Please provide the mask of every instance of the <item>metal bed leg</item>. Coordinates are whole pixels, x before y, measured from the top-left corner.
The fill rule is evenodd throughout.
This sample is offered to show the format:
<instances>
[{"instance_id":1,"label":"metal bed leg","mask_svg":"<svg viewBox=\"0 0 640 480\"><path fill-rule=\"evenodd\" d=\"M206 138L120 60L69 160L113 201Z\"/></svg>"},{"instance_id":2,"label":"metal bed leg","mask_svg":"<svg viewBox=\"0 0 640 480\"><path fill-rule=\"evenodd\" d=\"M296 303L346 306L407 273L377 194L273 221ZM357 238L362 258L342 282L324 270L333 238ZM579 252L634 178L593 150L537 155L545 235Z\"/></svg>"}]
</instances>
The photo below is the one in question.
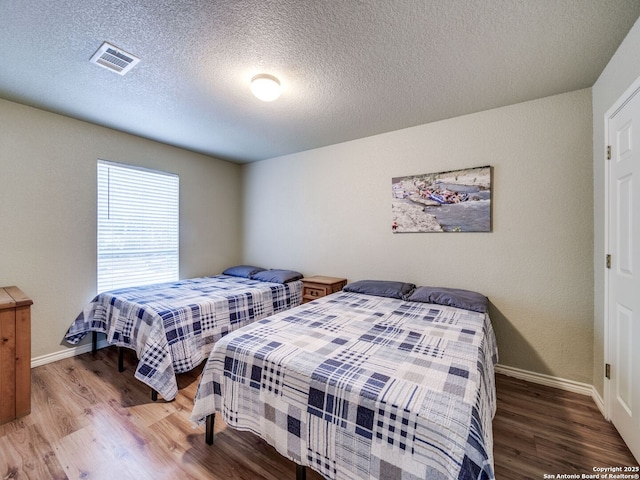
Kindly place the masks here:
<instances>
[{"instance_id":1,"label":"metal bed leg","mask_svg":"<svg viewBox=\"0 0 640 480\"><path fill-rule=\"evenodd\" d=\"M123 373L124 369L124 349L121 347L117 347L118 351L118 371Z\"/></svg>"},{"instance_id":2,"label":"metal bed leg","mask_svg":"<svg viewBox=\"0 0 640 480\"><path fill-rule=\"evenodd\" d=\"M96 331L92 331L92 354L95 354L97 351L97 333Z\"/></svg>"},{"instance_id":3,"label":"metal bed leg","mask_svg":"<svg viewBox=\"0 0 640 480\"><path fill-rule=\"evenodd\" d=\"M214 433L215 413L206 416L206 419L205 423L206 427L205 436L205 442L209 445L213 445L214 441ZM296 464L296 480L306 480L306 467L301 465Z\"/></svg>"},{"instance_id":4,"label":"metal bed leg","mask_svg":"<svg viewBox=\"0 0 640 480\"><path fill-rule=\"evenodd\" d=\"M122 347L117 347L118 353L118 371L123 373L124 369L124 348ZM155 389L151 389L151 398L153 402L157 401L158 397L158 393Z\"/></svg>"},{"instance_id":5,"label":"metal bed leg","mask_svg":"<svg viewBox=\"0 0 640 480\"><path fill-rule=\"evenodd\" d=\"M206 425L205 440L208 445L213 445L214 441L214 429L215 413L211 414L206 417Z\"/></svg>"},{"instance_id":6,"label":"metal bed leg","mask_svg":"<svg viewBox=\"0 0 640 480\"><path fill-rule=\"evenodd\" d=\"M306 480L306 467L301 465L296 464L296 480Z\"/></svg>"}]
</instances>

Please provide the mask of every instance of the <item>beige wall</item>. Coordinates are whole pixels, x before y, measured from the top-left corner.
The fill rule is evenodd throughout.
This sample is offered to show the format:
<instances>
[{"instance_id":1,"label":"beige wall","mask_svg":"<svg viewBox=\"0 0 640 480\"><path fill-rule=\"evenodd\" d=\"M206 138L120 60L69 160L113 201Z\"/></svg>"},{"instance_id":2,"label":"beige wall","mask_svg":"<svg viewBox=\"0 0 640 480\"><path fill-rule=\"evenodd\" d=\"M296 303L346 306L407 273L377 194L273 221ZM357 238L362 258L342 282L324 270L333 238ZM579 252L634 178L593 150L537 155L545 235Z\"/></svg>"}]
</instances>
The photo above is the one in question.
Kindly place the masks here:
<instances>
[{"instance_id":1,"label":"beige wall","mask_svg":"<svg viewBox=\"0 0 640 480\"><path fill-rule=\"evenodd\" d=\"M95 292L95 159L101 158L179 173L181 180L181 278L216 272L234 262L245 261L271 267L297 268L304 273L345 276L351 281L364 278L402 279L424 285L441 285L479 290L492 300L491 314L498 337L502 364L588 383L593 382L593 228L591 91L583 90L251 164L242 167L72 119L0 100L0 162L1 174L0 285L16 284L33 298L33 358L57 353L68 348L61 341L69 324ZM392 234L390 230L390 183L392 177L492 164L494 170L493 232L454 234Z\"/></svg>"},{"instance_id":2,"label":"beige wall","mask_svg":"<svg viewBox=\"0 0 640 480\"><path fill-rule=\"evenodd\" d=\"M345 276L351 281L368 278L411 281L417 284L465 288L485 293L492 303L491 314L498 338L501 364L591 384L593 372L593 229L591 92L587 89L273 159L244 166L245 211L244 260L262 265L290 267L309 275ZM492 233L391 234L391 177L450 170L485 165L493 166L493 229Z\"/></svg>"},{"instance_id":3,"label":"beige wall","mask_svg":"<svg viewBox=\"0 0 640 480\"><path fill-rule=\"evenodd\" d=\"M35 301L32 310L32 357L53 355L68 348L62 341L66 329L96 292L96 162L98 158L177 173L180 177L180 274L183 278L215 273L240 259L241 213L240 166L233 164L14 103L0 99L0 286L17 285Z\"/></svg>"},{"instance_id":4,"label":"beige wall","mask_svg":"<svg viewBox=\"0 0 640 480\"><path fill-rule=\"evenodd\" d=\"M594 203L594 308L594 366L593 383L600 395L604 395L604 351L605 347L604 314L605 274L604 263L606 230L605 225L605 174L606 164L604 159L605 145L605 114L640 75L640 19L631 30L593 87L593 139Z\"/></svg>"}]
</instances>

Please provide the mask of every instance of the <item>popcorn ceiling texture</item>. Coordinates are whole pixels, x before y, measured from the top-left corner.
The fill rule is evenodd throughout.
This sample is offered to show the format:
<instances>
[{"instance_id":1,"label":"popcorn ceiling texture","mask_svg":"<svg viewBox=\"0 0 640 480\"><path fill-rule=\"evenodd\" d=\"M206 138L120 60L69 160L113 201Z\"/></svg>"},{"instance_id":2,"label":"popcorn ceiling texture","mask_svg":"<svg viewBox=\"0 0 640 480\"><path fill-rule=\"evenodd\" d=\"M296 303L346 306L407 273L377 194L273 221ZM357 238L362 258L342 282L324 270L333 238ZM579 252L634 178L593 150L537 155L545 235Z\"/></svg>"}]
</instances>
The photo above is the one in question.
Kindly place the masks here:
<instances>
[{"instance_id":1,"label":"popcorn ceiling texture","mask_svg":"<svg viewBox=\"0 0 640 480\"><path fill-rule=\"evenodd\" d=\"M240 163L279 156L592 86L596 79L640 13L640 2L629 0L604 1L562 0L452 2L448 0L410 1L191 0L177 1L26 0L3 3L0 18L0 97ZM105 40L142 59L124 78L89 63L89 58ZM249 78L261 71L279 76L284 90L280 100L266 105L249 94Z\"/></svg>"}]
</instances>

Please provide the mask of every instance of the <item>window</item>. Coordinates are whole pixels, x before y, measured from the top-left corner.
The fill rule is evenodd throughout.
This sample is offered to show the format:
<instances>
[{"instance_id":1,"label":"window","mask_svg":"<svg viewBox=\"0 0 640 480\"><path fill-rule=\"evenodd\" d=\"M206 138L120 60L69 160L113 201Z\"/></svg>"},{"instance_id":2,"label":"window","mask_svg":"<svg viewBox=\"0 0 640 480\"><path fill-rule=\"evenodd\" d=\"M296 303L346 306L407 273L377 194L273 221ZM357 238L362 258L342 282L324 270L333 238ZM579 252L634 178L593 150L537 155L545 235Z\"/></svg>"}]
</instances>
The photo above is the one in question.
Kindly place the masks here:
<instances>
[{"instance_id":1,"label":"window","mask_svg":"<svg viewBox=\"0 0 640 480\"><path fill-rule=\"evenodd\" d=\"M178 244L179 236L179 179L177 175L105 161L98 159L98 217L97 248L98 257L97 292L131 286L177 280L179 276L178 270L179 254Z\"/></svg>"}]
</instances>

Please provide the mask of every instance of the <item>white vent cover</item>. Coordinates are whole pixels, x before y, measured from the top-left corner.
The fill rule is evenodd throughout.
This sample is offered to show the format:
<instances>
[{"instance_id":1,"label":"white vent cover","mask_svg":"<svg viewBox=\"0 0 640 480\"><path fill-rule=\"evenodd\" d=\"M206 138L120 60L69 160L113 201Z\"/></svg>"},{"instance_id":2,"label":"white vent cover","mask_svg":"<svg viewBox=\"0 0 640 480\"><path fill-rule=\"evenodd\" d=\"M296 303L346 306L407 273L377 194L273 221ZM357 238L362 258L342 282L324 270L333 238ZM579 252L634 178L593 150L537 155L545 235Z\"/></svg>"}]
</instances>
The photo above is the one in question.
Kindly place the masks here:
<instances>
[{"instance_id":1,"label":"white vent cover","mask_svg":"<svg viewBox=\"0 0 640 480\"><path fill-rule=\"evenodd\" d=\"M122 75L126 74L130 70L140 61L140 59L122 50L117 47L106 42L105 41L90 59L91 62Z\"/></svg>"}]
</instances>

